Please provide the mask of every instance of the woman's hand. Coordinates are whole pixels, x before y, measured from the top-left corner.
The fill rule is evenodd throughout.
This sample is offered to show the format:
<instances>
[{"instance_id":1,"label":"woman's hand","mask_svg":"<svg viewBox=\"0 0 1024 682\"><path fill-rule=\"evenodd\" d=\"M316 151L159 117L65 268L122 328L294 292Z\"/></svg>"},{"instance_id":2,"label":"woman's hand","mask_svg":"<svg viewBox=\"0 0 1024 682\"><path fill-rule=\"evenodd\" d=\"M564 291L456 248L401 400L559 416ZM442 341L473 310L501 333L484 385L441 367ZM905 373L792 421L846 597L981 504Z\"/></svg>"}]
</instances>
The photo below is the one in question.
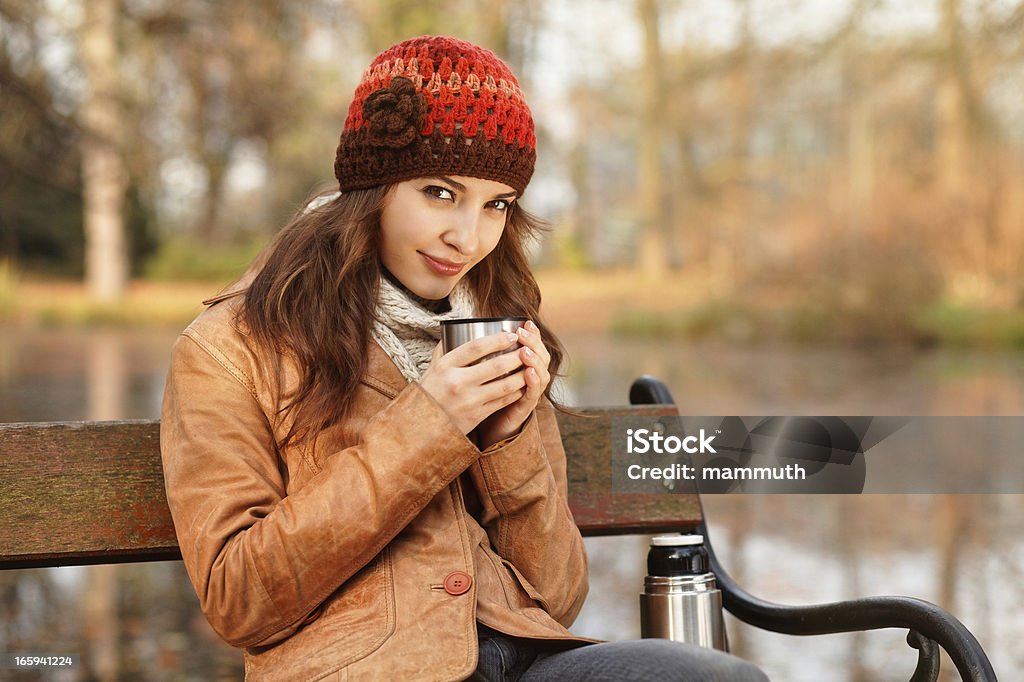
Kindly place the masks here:
<instances>
[{"instance_id":1,"label":"woman's hand","mask_svg":"<svg viewBox=\"0 0 1024 682\"><path fill-rule=\"evenodd\" d=\"M530 320L517 331L521 346L515 354L521 359L524 369L516 373L523 376L525 387L519 399L487 417L480 425L478 431L479 440L478 444L481 449L516 434L535 408L551 379L548 369L550 354L544 345L538 327Z\"/></svg>"},{"instance_id":2,"label":"woman's hand","mask_svg":"<svg viewBox=\"0 0 1024 682\"><path fill-rule=\"evenodd\" d=\"M511 352L501 353L520 340L518 334L503 332L470 341L442 355L440 343L435 349L431 363L419 382L421 387L437 401L462 433L468 434L488 417L502 409L515 404L529 394L529 378L520 369L524 363L522 356L524 348ZM503 354L481 361L484 357L495 353Z\"/></svg>"}]
</instances>

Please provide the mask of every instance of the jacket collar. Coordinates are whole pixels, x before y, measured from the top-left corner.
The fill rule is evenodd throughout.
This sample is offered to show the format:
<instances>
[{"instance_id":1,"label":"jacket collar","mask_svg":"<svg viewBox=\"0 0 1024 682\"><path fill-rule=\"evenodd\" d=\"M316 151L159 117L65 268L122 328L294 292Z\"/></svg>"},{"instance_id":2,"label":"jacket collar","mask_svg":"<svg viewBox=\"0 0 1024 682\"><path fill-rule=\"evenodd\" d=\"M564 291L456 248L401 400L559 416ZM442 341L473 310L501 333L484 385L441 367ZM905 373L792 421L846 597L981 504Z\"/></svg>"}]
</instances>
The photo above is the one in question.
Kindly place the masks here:
<instances>
[{"instance_id":1,"label":"jacket collar","mask_svg":"<svg viewBox=\"0 0 1024 682\"><path fill-rule=\"evenodd\" d=\"M362 382L394 398L407 386L408 382L399 370L397 366L376 341L371 340L368 349L368 362Z\"/></svg>"},{"instance_id":2,"label":"jacket collar","mask_svg":"<svg viewBox=\"0 0 1024 682\"><path fill-rule=\"evenodd\" d=\"M407 381L392 360L376 341L371 340L368 349L368 362L362 382L393 398L397 396L407 385ZM238 281L228 286L213 296L204 300L203 304L208 306L244 293L255 277L257 270L251 267Z\"/></svg>"},{"instance_id":3,"label":"jacket collar","mask_svg":"<svg viewBox=\"0 0 1024 682\"><path fill-rule=\"evenodd\" d=\"M244 293L253 281L258 273L258 269L250 267L242 276L239 280L227 286L216 294L202 301L203 305L208 306Z\"/></svg>"}]
</instances>

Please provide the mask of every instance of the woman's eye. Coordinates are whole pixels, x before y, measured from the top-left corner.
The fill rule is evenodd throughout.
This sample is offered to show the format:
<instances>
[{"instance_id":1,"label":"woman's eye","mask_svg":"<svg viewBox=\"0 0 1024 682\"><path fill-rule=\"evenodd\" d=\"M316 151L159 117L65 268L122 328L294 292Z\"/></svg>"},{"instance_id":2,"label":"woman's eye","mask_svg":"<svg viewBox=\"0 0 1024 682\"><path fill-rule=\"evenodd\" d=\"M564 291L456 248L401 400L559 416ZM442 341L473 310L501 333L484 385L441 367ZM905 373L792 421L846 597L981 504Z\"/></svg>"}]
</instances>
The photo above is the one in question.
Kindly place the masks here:
<instances>
[{"instance_id":1,"label":"woman's eye","mask_svg":"<svg viewBox=\"0 0 1024 682\"><path fill-rule=\"evenodd\" d=\"M454 195L452 191L444 187L438 186L429 186L423 189L424 193L434 198L449 201L454 201Z\"/></svg>"},{"instance_id":2,"label":"woman's eye","mask_svg":"<svg viewBox=\"0 0 1024 682\"><path fill-rule=\"evenodd\" d=\"M496 210L503 212L507 211L510 205L510 202L506 200L499 200L501 199L490 202L490 207Z\"/></svg>"}]
</instances>

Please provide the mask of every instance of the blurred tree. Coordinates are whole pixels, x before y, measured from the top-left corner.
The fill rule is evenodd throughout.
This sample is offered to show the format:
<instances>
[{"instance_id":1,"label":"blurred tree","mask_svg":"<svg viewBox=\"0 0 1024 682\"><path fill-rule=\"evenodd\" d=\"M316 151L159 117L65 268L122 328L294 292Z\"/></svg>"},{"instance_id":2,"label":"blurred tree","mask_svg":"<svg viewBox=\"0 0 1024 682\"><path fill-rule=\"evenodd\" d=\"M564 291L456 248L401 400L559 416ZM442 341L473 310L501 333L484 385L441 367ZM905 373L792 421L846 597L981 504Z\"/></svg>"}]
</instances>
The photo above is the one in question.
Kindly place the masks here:
<instances>
[{"instance_id":1,"label":"blurred tree","mask_svg":"<svg viewBox=\"0 0 1024 682\"><path fill-rule=\"evenodd\" d=\"M20 269L81 277L84 267L83 196L84 166L81 151L85 142L80 124L82 92L81 64L75 60L75 28L79 21L66 5L62 14L44 4L0 0L0 95L5 103L0 109L0 257L14 260ZM140 259L153 248L149 206L133 180L126 188L129 202L124 207L125 226L132 256Z\"/></svg>"},{"instance_id":2,"label":"blurred tree","mask_svg":"<svg viewBox=\"0 0 1024 682\"><path fill-rule=\"evenodd\" d=\"M181 117L185 124L180 135L164 136L164 158L186 155L202 170L203 188L191 230L203 242L224 242L232 236L223 216L227 175L243 143L253 142L264 152L302 112L304 77L301 58L311 6L300 7L280 0L257 0L245 3L223 3L206 0L187 0L183 2L142 3L132 7L133 17L139 28L138 51L150 50L146 68L148 75L171 69L172 75L165 76L174 89L169 97L143 90L141 96L150 98L149 124L166 126L169 118ZM180 89L187 94L180 99Z\"/></svg>"},{"instance_id":3,"label":"blurred tree","mask_svg":"<svg viewBox=\"0 0 1024 682\"><path fill-rule=\"evenodd\" d=\"M117 301L123 294L129 273L125 231L124 207L128 181L123 155L125 119L121 101L120 82L121 58L119 52L118 22L119 6L117 0L85 0L80 46L86 91L79 115L81 131L80 144L82 160L83 206L86 247L85 275L89 294L98 301L109 302Z\"/></svg>"},{"instance_id":4,"label":"blurred tree","mask_svg":"<svg viewBox=\"0 0 1024 682\"><path fill-rule=\"evenodd\" d=\"M419 35L430 34L452 35L476 42L492 50L506 61L521 80L528 80L527 66L536 40L537 28L543 20L543 9L539 0L484 0L480 2L468 2L464 0L392 0L386 4L369 0L348 0L351 10L363 28L367 51L373 54L399 41Z\"/></svg>"},{"instance_id":5,"label":"blurred tree","mask_svg":"<svg viewBox=\"0 0 1024 682\"><path fill-rule=\"evenodd\" d=\"M599 210L593 185L593 165L588 144L594 134L589 123L589 117L581 116L575 131L575 135L567 156L568 178L575 192L574 210L569 215L567 228L561 240L567 253L561 255L563 262L571 266L593 267L601 261L598 249L600 244L599 223ZM582 98L592 95L587 89L581 87L576 89L573 99L578 102Z\"/></svg>"},{"instance_id":6,"label":"blurred tree","mask_svg":"<svg viewBox=\"0 0 1024 682\"><path fill-rule=\"evenodd\" d=\"M21 267L38 267L43 264L67 263L71 271L81 272L82 237L79 175L80 167L75 126L57 100L68 97L50 78L42 63L41 55L46 41L38 29L43 10L37 3L14 0L0 0L0 98L4 102L0 109L0 257L17 261Z\"/></svg>"},{"instance_id":7,"label":"blurred tree","mask_svg":"<svg viewBox=\"0 0 1024 682\"><path fill-rule=\"evenodd\" d=\"M676 241L672 218L668 211L667 186L673 188L673 178L666 176L663 154L666 146L669 117L664 68L665 58L661 45L660 28L660 10L658 0L638 0L636 8L643 32L643 62L639 76L639 88L642 99L640 127L637 201L637 217L640 228L640 267L646 272L657 275L666 269L675 270L681 266L681 258Z\"/></svg>"},{"instance_id":8,"label":"blurred tree","mask_svg":"<svg viewBox=\"0 0 1024 682\"><path fill-rule=\"evenodd\" d=\"M471 12L465 11L457 0L393 0L383 3L372 0L350 0L351 9L364 29L368 50L372 55L401 40L418 35L443 33L453 35L465 35L471 26ZM475 16L486 23L489 12L482 12Z\"/></svg>"},{"instance_id":9,"label":"blurred tree","mask_svg":"<svg viewBox=\"0 0 1024 682\"><path fill-rule=\"evenodd\" d=\"M902 29L878 0L848 0L834 10L829 28L811 31L799 15L779 20L792 37L776 41L763 18L773 13L748 0L719 4L689 0L635 0L615 9L626 22L554 23L549 5L538 0L315 1L301 6L281 0L223 3L212 0L117 0L118 68L101 70L72 54L81 11L100 2L40 3L0 0L0 253L30 268L44 261L76 275L83 268L83 152L105 140L80 128L94 106L88 73L98 73L122 96L107 100L119 137L125 165L120 174L103 165L121 191L131 261L155 245L152 225L159 220L163 241L190 232L198 243L254 241L276 228L309 190L331 181L330 152L365 60L390 43L420 33L451 33L494 47L528 81L548 66L533 63L538 39L564 40L568 55L633 34L639 60L583 59L547 72L566 79L556 102L536 99L544 172L560 173L576 192L565 201L574 236L566 251L571 262L612 266L641 261L660 271L685 263L706 272L718 293L733 294L756 282L832 298L825 305L864 312L888 286L872 274L911 255L915 262L887 281L903 280L912 307L931 301L914 296L929 287L958 301L1016 303L1024 292L1024 158L1019 123L1024 3L987 0L935 0L935 23L923 29ZM563 0L562 11L583 16L594 7L578 0ZM546 107L560 107L562 129L547 126ZM855 254L850 234L858 234L863 250L880 256L866 259ZM941 271L940 285L915 273ZM710 32L698 25L710 17L720 23Z\"/></svg>"},{"instance_id":10,"label":"blurred tree","mask_svg":"<svg viewBox=\"0 0 1024 682\"><path fill-rule=\"evenodd\" d=\"M736 21L736 41L722 50L685 42L667 56L667 121L672 138L670 146L676 152L668 203L669 219L689 265L704 265L713 278L713 285L717 295L735 292L742 271L750 269L751 223L755 218L756 196L753 191L756 169L751 162L751 145L755 128L759 92L756 86L757 45L752 18L752 3L748 0L736 0L732 7ZM685 20L688 13L685 4L681 12ZM710 157L707 152L708 148L716 150Z\"/></svg>"},{"instance_id":11,"label":"blurred tree","mask_svg":"<svg viewBox=\"0 0 1024 682\"><path fill-rule=\"evenodd\" d=\"M613 68L592 70L572 84L565 93L564 106L573 120L570 135L553 137L558 146L552 145L554 153L563 156L573 195L564 220L568 223L557 231L563 241L565 263L594 268L611 268L635 263L637 256L637 222L633 217L638 204L635 194L638 174L636 132L639 125L635 108L635 70Z\"/></svg>"},{"instance_id":12,"label":"blurred tree","mask_svg":"<svg viewBox=\"0 0 1024 682\"><path fill-rule=\"evenodd\" d=\"M937 28L936 91L934 99L935 139L933 146L933 182L943 214L934 224L943 233L944 241L935 248L935 256L942 263L946 286L956 300L976 304L982 301L1012 305L1020 302L1024 288L1021 279L1024 243L1024 216L1013 204L1020 201L1021 156L1007 153L1008 133L1014 129L1008 120L999 121L994 107L1002 104L998 98L997 64L1020 64L1021 33L1009 42L1003 34L1005 23L993 15L992 2L974 6L961 0L941 0L939 24ZM1004 22L1019 23L1020 7Z\"/></svg>"},{"instance_id":13,"label":"blurred tree","mask_svg":"<svg viewBox=\"0 0 1024 682\"><path fill-rule=\"evenodd\" d=\"M937 115L936 162L940 188L948 197L961 200L966 189L969 143L968 107L972 106L971 86L960 16L960 0L941 0L940 47L943 57L940 63L940 76L936 102Z\"/></svg>"},{"instance_id":14,"label":"blurred tree","mask_svg":"<svg viewBox=\"0 0 1024 682\"><path fill-rule=\"evenodd\" d=\"M844 127L837 131L845 137L845 145L837 144L838 149L845 147L847 171L845 193L848 198L846 228L851 238L862 241L869 226L874 190L875 137L871 84L873 79L871 55L867 54L862 45L864 38L862 28L864 16L873 0L855 0L845 22L837 37L837 49L839 54L846 119Z\"/></svg>"},{"instance_id":15,"label":"blurred tree","mask_svg":"<svg viewBox=\"0 0 1024 682\"><path fill-rule=\"evenodd\" d=\"M541 0L486 0L482 3L470 3L467 12L471 18L469 22L472 38L501 56L511 66L512 70L528 89L531 61L534 54L539 33L538 29L544 20L544 8Z\"/></svg>"}]
</instances>

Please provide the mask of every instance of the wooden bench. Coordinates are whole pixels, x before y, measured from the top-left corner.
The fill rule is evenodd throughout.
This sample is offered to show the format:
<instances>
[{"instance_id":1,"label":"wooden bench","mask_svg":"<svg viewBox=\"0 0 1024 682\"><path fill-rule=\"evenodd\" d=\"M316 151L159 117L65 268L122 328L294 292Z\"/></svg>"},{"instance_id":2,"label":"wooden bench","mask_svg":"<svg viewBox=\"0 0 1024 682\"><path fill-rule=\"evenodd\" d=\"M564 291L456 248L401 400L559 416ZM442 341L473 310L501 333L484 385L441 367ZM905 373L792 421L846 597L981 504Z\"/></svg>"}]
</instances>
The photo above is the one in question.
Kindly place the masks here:
<instances>
[{"instance_id":1,"label":"wooden bench","mask_svg":"<svg viewBox=\"0 0 1024 682\"><path fill-rule=\"evenodd\" d=\"M2 424L0 432L0 569L181 559L166 501L159 453L159 421L120 421ZM666 386L652 377L640 377L630 389L630 407L584 409L580 415L558 415L569 462L570 504L583 535L603 535L697 530L707 535L698 494L613 494L611 476L612 417L620 416L678 416L678 411ZM908 642L918 650L918 665L911 682L935 681L939 667L938 645L945 649L964 680L984 682L997 680L987 656L973 635L957 620L934 604L906 597L877 597L813 606L783 606L760 600L743 591L722 568L709 542L713 567L722 590L725 607L740 620L764 629L799 636L888 628L908 629Z\"/></svg>"}]
</instances>

